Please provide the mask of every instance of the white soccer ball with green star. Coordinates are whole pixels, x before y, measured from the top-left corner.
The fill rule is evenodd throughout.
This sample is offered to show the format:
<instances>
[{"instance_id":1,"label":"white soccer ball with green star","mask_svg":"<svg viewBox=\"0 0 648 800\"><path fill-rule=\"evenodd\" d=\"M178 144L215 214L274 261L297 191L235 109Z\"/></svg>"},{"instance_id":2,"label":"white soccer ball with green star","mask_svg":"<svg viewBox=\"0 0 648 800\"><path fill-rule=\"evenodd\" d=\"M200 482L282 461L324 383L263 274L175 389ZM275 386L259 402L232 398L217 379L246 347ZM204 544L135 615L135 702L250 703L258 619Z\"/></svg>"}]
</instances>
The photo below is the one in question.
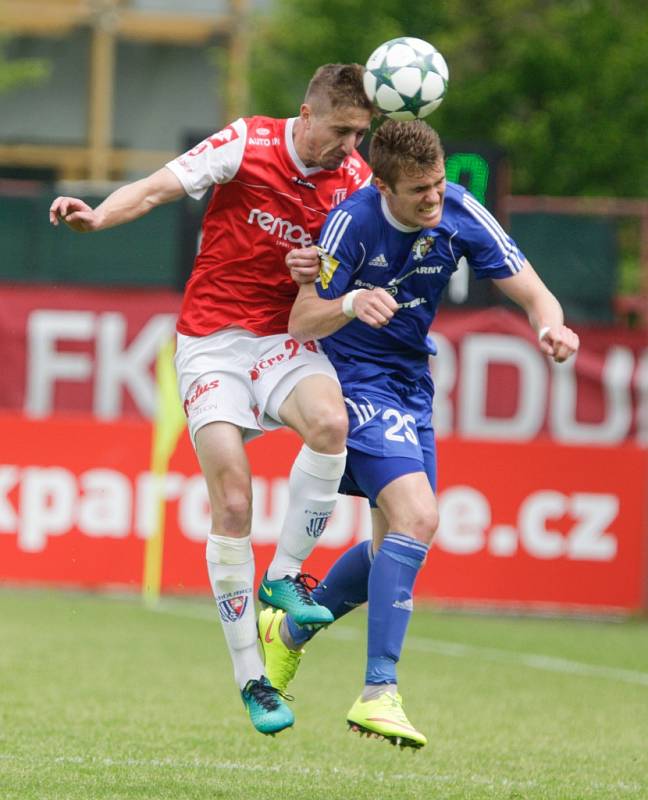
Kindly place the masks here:
<instances>
[{"instance_id":1,"label":"white soccer ball with green star","mask_svg":"<svg viewBox=\"0 0 648 800\"><path fill-rule=\"evenodd\" d=\"M387 41L376 48L367 61L364 76L364 88L371 101L384 115L397 120L412 120L426 117L440 105L446 93L449 75L447 64L439 51L426 41L412 37L401 37Z\"/></svg>"}]
</instances>

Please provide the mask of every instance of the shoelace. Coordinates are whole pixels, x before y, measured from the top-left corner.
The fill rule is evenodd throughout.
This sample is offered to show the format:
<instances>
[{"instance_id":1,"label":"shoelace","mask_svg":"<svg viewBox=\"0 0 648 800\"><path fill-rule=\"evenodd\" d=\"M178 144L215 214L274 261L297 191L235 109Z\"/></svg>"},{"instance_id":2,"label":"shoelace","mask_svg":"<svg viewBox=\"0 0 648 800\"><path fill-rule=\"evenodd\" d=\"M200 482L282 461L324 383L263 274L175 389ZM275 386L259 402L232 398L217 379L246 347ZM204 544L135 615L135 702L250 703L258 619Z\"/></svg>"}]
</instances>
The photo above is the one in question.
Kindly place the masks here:
<instances>
[{"instance_id":1,"label":"shoelace","mask_svg":"<svg viewBox=\"0 0 648 800\"><path fill-rule=\"evenodd\" d=\"M246 685L243 690L243 694L255 699L259 705L268 711L275 711L279 706L278 697L288 701L294 700L294 697L274 687L268 681L256 680L251 679Z\"/></svg>"},{"instance_id":2,"label":"shoelace","mask_svg":"<svg viewBox=\"0 0 648 800\"><path fill-rule=\"evenodd\" d=\"M310 594L320 583L318 579L311 575L306 573L301 573L292 579L296 591L300 599L307 605L317 605L310 595Z\"/></svg>"}]
</instances>

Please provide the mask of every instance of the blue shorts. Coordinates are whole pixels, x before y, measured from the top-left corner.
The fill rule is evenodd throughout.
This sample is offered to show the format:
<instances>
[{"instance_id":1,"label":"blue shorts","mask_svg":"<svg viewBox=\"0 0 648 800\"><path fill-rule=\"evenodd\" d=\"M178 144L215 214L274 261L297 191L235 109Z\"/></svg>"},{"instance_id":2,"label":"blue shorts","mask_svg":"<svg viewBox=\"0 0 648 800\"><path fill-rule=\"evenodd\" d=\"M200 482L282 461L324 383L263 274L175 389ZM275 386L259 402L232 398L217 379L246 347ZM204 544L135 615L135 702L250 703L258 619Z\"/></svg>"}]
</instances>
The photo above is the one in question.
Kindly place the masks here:
<instances>
[{"instance_id":1,"label":"blue shorts","mask_svg":"<svg viewBox=\"0 0 648 800\"><path fill-rule=\"evenodd\" d=\"M426 473L432 489L436 490L436 457L435 436L431 421L433 391L431 381L420 386L399 383L388 377L382 384L370 386L349 383L343 387L349 419L348 450L346 469L339 488L340 493L367 496L374 506L377 496L384 487L401 475L422 471Z\"/></svg>"}]
</instances>

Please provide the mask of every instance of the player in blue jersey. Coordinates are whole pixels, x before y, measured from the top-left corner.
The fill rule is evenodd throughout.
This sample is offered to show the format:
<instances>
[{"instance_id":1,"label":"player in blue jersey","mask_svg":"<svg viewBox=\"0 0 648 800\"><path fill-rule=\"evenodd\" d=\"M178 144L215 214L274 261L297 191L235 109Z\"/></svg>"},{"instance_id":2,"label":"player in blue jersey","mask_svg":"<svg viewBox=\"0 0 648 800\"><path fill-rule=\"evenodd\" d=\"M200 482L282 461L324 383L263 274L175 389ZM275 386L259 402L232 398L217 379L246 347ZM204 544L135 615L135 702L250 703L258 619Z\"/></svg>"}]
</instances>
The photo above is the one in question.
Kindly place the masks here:
<instances>
[{"instance_id":1,"label":"player in blue jersey","mask_svg":"<svg viewBox=\"0 0 648 800\"><path fill-rule=\"evenodd\" d=\"M312 596L337 618L368 600L368 648L365 688L346 716L353 729L383 736L392 742L414 747L426 745L426 737L407 720L398 691L396 670L412 609L413 585L438 524L435 441L432 420L433 387L427 359L437 351L428 333L444 289L462 257L466 257L477 278L491 278L503 293L525 309L543 352L559 363L574 354L580 345L576 334L564 325L562 309L515 244L486 209L463 186L446 182L443 152L437 133L422 122L396 122L389 120L374 133L369 154L376 184L357 192L330 213L319 240L320 276L315 284L302 285L291 314L290 333L298 339L319 338L341 381L349 418L347 469L339 491L362 494L370 499L374 526L373 542L355 545L338 560ZM282 691L295 673L305 642L314 635L280 611L268 609L260 614L259 627L269 678ZM312 248L292 253L288 263L296 270L314 257Z\"/></svg>"}]
</instances>

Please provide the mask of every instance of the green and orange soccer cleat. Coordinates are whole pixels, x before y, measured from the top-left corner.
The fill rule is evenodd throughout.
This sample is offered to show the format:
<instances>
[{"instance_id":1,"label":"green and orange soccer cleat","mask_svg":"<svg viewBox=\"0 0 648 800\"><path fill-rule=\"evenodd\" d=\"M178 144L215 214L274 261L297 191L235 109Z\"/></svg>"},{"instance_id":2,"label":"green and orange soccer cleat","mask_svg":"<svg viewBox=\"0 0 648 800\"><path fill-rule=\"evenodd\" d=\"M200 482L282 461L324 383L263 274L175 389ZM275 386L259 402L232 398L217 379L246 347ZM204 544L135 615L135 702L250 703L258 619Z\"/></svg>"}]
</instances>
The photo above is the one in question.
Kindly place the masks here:
<instances>
[{"instance_id":1,"label":"green and orange soccer cleat","mask_svg":"<svg viewBox=\"0 0 648 800\"><path fill-rule=\"evenodd\" d=\"M259 613L257 625L259 638L264 658L266 674L272 685L281 692L285 691L289 683L294 677L304 653L303 649L291 650L283 642L280 635L280 626L286 615L283 611L269 607Z\"/></svg>"},{"instance_id":2,"label":"green and orange soccer cleat","mask_svg":"<svg viewBox=\"0 0 648 800\"><path fill-rule=\"evenodd\" d=\"M399 745L403 748L408 747L418 749L428 744L425 736L414 728L407 718L402 706L402 697L398 694L393 695L386 692L376 698L364 702L360 696L353 705L347 715L347 723L350 729L357 732L384 738L394 745Z\"/></svg>"}]
</instances>

